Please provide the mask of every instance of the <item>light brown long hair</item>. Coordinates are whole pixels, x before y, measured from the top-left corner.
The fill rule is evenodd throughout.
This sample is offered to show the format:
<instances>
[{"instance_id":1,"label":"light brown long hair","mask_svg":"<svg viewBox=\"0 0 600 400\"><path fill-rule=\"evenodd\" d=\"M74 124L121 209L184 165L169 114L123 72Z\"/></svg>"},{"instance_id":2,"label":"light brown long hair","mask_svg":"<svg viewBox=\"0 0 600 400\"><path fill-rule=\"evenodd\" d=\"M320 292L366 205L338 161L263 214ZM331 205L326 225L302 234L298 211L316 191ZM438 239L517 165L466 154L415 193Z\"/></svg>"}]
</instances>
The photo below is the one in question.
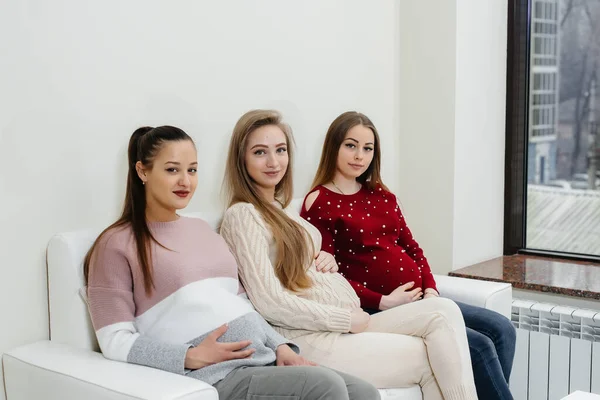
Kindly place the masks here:
<instances>
[{"instance_id":1,"label":"light brown long hair","mask_svg":"<svg viewBox=\"0 0 600 400\"><path fill-rule=\"evenodd\" d=\"M320 185L326 184L330 182L334 179L337 168L337 162L339 151L348 131L355 126L361 125L371 130L374 136L374 150L373 158L367 170L356 179L360 183L370 189L373 189L378 184L385 190L390 191L382 182L380 171L381 162L380 139L377 130L371 120L364 114L354 111L349 111L341 114L332 122L328 129L324 142L321 156L318 168L313 181L311 190Z\"/></svg>"},{"instance_id":2,"label":"light brown long hair","mask_svg":"<svg viewBox=\"0 0 600 400\"><path fill-rule=\"evenodd\" d=\"M307 231L278 208L263 198L247 170L245 160L248 138L251 133L262 126L273 125L279 127L283 132L286 138L289 161L286 173L275 189L275 198L285 208L290 204L293 194L293 139L291 128L283 122L280 114L273 110L252 110L243 115L235 125L229 147L224 183L225 192L228 199L229 206L242 202L253 204L271 229L277 247L277 258L274 266L276 276L284 287L293 291L297 291L308 288L313 284L306 271L314 256L313 244Z\"/></svg>"},{"instance_id":3,"label":"light brown long hair","mask_svg":"<svg viewBox=\"0 0 600 400\"><path fill-rule=\"evenodd\" d=\"M164 145L168 142L188 140L193 143L192 138L179 128L167 126L153 127L142 127L133 132L130 138L128 148L128 170L124 204L122 213L118 220L103 231L96 240L86 255L83 268L86 285L88 281L93 255L101 239L109 230L130 225L135 241L139 265L142 272L145 291L148 296L152 293L154 285L152 262L150 247L152 241L163 247L153 236L148 226L146 215L146 195L143 183L139 177L135 166L138 160L147 168L152 169L154 159Z\"/></svg>"}]
</instances>

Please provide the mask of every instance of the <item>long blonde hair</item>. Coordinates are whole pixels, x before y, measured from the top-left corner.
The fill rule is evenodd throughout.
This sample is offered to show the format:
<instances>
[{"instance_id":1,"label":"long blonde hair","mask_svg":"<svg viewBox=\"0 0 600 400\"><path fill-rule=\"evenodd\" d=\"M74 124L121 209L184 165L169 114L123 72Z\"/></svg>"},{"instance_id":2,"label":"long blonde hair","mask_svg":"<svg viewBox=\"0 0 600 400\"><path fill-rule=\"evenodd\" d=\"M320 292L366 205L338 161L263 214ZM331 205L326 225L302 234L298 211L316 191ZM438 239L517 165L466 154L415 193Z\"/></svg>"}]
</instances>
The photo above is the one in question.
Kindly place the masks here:
<instances>
[{"instance_id":1,"label":"long blonde hair","mask_svg":"<svg viewBox=\"0 0 600 400\"><path fill-rule=\"evenodd\" d=\"M378 183L384 190L389 191L382 181L380 171L381 161L380 140L377 130L371 120L364 114L354 111L349 111L341 114L332 122L328 129L323 146L319 165L312 184L312 189L330 182L334 179L337 168L337 162L339 151L348 131L355 126L361 125L371 130L374 136L374 152L372 161L367 170L356 179L360 183L372 190Z\"/></svg>"},{"instance_id":2,"label":"long blonde hair","mask_svg":"<svg viewBox=\"0 0 600 400\"><path fill-rule=\"evenodd\" d=\"M240 202L246 202L254 205L272 231L277 251L277 258L274 266L276 276L285 288L294 291L299 291L311 287L312 283L306 271L314 256L314 246L307 231L299 224L286 215L282 210L265 200L261 195L255 183L250 176L246 168L245 157L248 137L254 131L262 126L273 125L279 127L283 132L286 138L289 161L286 173L280 182L275 186L275 199L285 208L290 204L293 194L293 149L292 145L293 139L291 128L283 122L280 114L273 110L252 110L243 115L236 124L233 131L229 147L224 183L225 192L230 206Z\"/></svg>"}]
</instances>

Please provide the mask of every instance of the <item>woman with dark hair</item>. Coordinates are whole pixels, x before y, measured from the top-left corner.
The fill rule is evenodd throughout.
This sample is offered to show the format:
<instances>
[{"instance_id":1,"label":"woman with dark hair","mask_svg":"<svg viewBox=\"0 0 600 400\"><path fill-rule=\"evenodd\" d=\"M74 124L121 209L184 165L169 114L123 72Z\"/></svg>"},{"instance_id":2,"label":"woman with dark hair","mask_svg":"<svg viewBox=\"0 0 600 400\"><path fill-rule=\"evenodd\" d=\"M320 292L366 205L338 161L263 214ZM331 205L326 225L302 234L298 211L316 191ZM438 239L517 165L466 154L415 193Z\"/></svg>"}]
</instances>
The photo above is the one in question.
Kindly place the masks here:
<instances>
[{"instance_id":1,"label":"woman with dark hair","mask_svg":"<svg viewBox=\"0 0 600 400\"><path fill-rule=\"evenodd\" d=\"M197 152L192 140L182 129L163 125L155 128L146 127L136 130L131 137L128 150L129 162L125 203L121 217L101 234L87 254L84 264L90 313L102 353L110 359L144 365L202 380L215 386L221 399L290 397L300 399L378 399L379 395L374 387L356 378L314 365L297 354L297 346L274 331L251 306L239 284L236 263L223 239L200 219L181 217L176 212L187 206L197 187Z\"/></svg>"},{"instance_id":2,"label":"woman with dark hair","mask_svg":"<svg viewBox=\"0 0 600 400\"><path fill-rule=\"evenodd\" d=\"M325 138L320 163L310 192L306 197L301 215L319 230L323 238L322 249L335 255L340 271L350 283L361 300L361 306L372 314L395 308L414 309L418 312L416 305L429 302L439 296L434 278L424 253L409 229L395 197L383 183L380 175L381 147L378 133L372 121L365 115L357 112L346 112L337 117L330 126ZM457 302L464 319L478 396L482 399L512 399L508 384L515 348L516 332L510 321L503 316L490 310Z\"/></svg>"}]
</instances>

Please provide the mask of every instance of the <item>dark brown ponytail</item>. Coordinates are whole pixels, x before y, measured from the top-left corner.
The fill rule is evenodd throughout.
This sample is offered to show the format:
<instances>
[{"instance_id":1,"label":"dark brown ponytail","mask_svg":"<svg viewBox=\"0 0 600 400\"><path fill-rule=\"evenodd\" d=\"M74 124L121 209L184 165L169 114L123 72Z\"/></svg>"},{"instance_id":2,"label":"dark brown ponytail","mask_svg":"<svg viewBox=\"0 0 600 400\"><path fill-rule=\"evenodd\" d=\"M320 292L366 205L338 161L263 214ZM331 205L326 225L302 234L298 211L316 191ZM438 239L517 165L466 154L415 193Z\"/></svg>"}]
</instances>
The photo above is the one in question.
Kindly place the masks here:
<instances>
[{"instance_id":1,"label":"dark brown ponytail","mask_svg":"<svg viewBox=\"0 0 600 400\"><path fill-rule=\"evenodd\" d=\"M87 285L92 257L100 239L111 229L129 225L133 233L137 249L138 259L144 280L145 294L150 295L154 287L153 273L150 246L152 241L158 243L150 231L146 218L146 197L145 188L137 173L136 164L139 160L146 168L152 168L153 161L165 142L188 140L194 142L183 130L170 126L155 127L142 127L133 132L130 138L128 148L128 170L125 199L122 213L118 220L112 224L102 232L86 255L84 262L84 274Z\"/></svg>"}]
</instances>

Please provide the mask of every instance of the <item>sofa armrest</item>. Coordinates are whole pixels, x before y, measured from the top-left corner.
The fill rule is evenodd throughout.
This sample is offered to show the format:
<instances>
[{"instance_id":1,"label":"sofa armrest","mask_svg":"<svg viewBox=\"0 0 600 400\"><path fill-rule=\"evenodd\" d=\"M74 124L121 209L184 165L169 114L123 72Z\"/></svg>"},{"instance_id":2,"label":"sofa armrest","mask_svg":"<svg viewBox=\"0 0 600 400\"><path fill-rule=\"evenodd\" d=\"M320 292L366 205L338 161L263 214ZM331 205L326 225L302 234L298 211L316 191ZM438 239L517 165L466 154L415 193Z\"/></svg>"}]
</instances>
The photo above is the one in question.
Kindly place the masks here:
<instances>
[{"instance_id":1,"label":"sofa armrest","mask_svg":"<svg viewBox=\"0 0 600 400\"><path fill-rule=\"evenodd\" d=\"M510 319L512 303L512 286L508 283L503 283L440 275L434 275L440 295L451 299L457 301L489 309L497 312L505 316Z\"/></svg>"},{"instance_id":2,"label":"sofa armrest","mask_svg":"<svg viewBox=\"0 0 600 400\"><path fill-rule=\"evenodd\" d=\"M2 360L6 385L7 398L11 400L40 399L52 400L67 399L84 399L95 400L106 399L207 400L218 400L218 394L215 388L202 381L148 367L108 360L99 353L49 341L42 341L17 348L3 355Z\"/></svg>"}]
</instances>

